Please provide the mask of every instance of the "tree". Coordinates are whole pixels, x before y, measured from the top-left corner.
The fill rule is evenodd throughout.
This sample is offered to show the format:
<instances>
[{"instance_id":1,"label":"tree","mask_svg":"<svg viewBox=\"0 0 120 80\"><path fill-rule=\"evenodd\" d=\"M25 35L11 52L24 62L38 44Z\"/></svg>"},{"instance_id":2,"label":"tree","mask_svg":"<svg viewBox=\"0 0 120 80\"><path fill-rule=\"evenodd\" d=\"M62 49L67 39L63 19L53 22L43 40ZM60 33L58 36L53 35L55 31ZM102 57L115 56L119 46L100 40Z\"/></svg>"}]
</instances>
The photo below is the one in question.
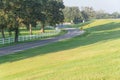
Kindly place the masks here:
<instances>
[{"instance_id":1,"label":"tree","mask_svg":"<svg viewBox=\"0 0 120 80\"><path fill-rule=\"evenodd\" d=\"M7 21L8 17L6 9L6 5L4 4L3 0L0 0L0 29L2 36L3 39L5 39L5 36L4 31L7 26Z\"/></svg>"},{"instance_id":2,"label":"tree","mask_svg":"<svg viewBox=\"0 0 120 80\"><path fill-rule=\"evenodd\" d=\"M48 0L38 0L39 5L38 3L39 9L38 7L35 13L36 15L36 20L41 23L41 26L40 33L44 33L45 32L44 29L46 22L47 18L46 15L47 9L48 5L47 7Z\"/></svg>"},{"instance_id":3,"label":"tree","mask_svg":"<svg viewBox=\"0 0 120 80\"><path fill-rule=\"evenodd\" d=\"M44 28L46 24L48 24L52 26L56 26L54 25L61 23L59 22L63 22L64 18L64 16L62 10L64 8L63 1L61 0L41 0L40 2L42 9L37 9L39 10L35 13L40 15L36 15L38 16L36 17L39 22L41 22L41 28L40 32L44 33Z\"/></svg>"},{"instance_id":4,"label":"tree","mask_svg":"<svg viewBox=\"0 0 120 80\"><path fill-rule=\"evenodd\" d=\"M6 13L2 10L0 10L0 28L3 40L5 37L4 30L7 26L6 23L7 25L6 19L7 21L7 15L4 14Z\"/></svg>"},{"instance_id":5,"label":"tree","mask_svg":"<svg viewBox=\"0 0 120 80\"><path fill-rule=\"evenodd\" d=\"M116 12L114 12L110 15L112 15L112 17L116 19L116 18L120 18L120 13Z\"/></svg>"},{"instance_id":6,"label":"tree","mask_svg":"<svg viewBox=\"0 0 120 80\"><path fill-rule=\"evenodd\" d=\"M10 1L8 0L4 0L4 3L6 7L6 10L9 15L9 20L8 25L12 25L8 27L12 27L14 29L15 33L15 42L18 42L19 30L19 26L21 22L21 19L23 15L22 14L23 11L21 10L23 10L22 3L24 0L14 0Z\"/></svg>"},{"instance_id":7,"label":"tree","mask_svg":"<svg viewBox=\"0 0 120 80\"><path fill-rule=\"evenodd\" d=\"M72 21L76 23L77 20L76 19L82 20L82 18L83 20L82 15L78 7L65 7L65 9L63 11L65 19L65 22L71 22Z\"/></svg>"},{"instance_id":8,"label":"tree","mask_svg":"<svg viewBox=\"0 0 120 80\"><path fill-rule=\"evenodd\" d=\"M36 20L35 22L34 12L37 5L35 4L37 4L37 0L36 1L32 0L16 0L8 1L10 0L5 0L4 2L6 6L7 11L9 15L9 20L8 25L10 30L14 30L15 32L15 42L18 42L19 30L20 25L23 21L27 27L30 26L30 30L34 24L35 25ZM32 32L31 33L32 35Z\"/></svg>"},{"instance_id":9,"label":"tree","mask_svg":"<svg viewBox=\"0 0 120 80\"><path fill-rule=\"evenodd\" d=\"M32 34L32 27L34 26L35 27L36 26L37 16L37 15L41 15L39 14L41 11L41 5L39 0L35 0L37 1L33 0L33 1L29 0L25 0L23 5L24 7L24 13L23 22L26 26L28 30L29 28L30 34L31 36Z\"/></svg>"},{"instance_id":10,"label":"tree","mask_svg":"<svg viewBox=\"0 0 120 80\"><path fill-rule=\"evenodd\" d=\"M95 12L92 7L82 7L82 11L81 12L84 19L85 21L86 19L86 21L90 19L94 19L95 17Z\"/></svg>"},{"instance_id":11,"label":"tree","mask_svg":"<svg viewBox=\"0 0 120 80\"><path fill-rule=\"evenodd\" d=\"M65 6L63 5L63 1L61 0L56 0L58 1L54 0L50 0L47 6L48 6L47 9L46 15L47 19L47 23L52 26L56 26L55 25L63 22L64 20L64 15L62 11L63 10Z\"/></svg>"}]
</instances>

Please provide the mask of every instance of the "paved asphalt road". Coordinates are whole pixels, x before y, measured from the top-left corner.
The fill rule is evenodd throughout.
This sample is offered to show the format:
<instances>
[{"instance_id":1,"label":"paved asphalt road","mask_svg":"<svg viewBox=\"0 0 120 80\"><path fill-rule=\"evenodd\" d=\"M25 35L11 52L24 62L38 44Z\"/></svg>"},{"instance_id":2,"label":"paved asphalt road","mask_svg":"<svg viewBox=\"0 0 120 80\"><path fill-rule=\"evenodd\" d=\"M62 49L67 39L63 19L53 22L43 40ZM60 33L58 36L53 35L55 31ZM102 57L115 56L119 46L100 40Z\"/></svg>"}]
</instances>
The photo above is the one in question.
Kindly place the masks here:
<instances>
[{"instance_id":1,"label":"paved asphalt road","mask_svg":"<svg viewBox=\"0 0 120 80\"><path fill-rule=\"evenodd\" d=\"M81 31L77 29L73 28L67 28L65 29L69 31L64 35L56 37L49 39L37 41L24 43L22 44L18 44L13 46L3 47L5 48L0 48L0 56L1 56L13 53L25 50L32 48L33 48L46 45L50 43L52 43L62 40L67 39L80 35L84 33L84 31Z\"/></svg>"}]
</instances>

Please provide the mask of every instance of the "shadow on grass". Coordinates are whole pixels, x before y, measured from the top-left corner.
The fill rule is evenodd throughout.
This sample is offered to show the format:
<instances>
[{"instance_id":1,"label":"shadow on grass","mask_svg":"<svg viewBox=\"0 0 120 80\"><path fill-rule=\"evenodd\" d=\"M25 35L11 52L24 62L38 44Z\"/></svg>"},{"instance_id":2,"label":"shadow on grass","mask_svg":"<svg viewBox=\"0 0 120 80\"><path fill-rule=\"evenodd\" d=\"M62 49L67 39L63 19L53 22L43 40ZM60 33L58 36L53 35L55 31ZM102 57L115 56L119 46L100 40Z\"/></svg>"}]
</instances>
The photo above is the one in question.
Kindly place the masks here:
<instances>
[{"instance_id":1,"label":"shadow on grass","mask_svg":"<svg viewBox=\"0 0 120 80\"><path fill-rule=\"evenodd\" d=\"M90 28L86 29L88 32L83 35L67 40L62 41L51 44L46 46L40 47L33 49L31 49L24 51L19 52L15 54L5 55L7 56L1 56L0 59L0 64L8 62L12 62L25 59L36 56L41 56L49 53L61 51L66 50L72 49L78 47L80 47L96 43L101 41L105 41L111 39L115 39L120 38L120 32L119 28L118 30L116 29L120 27L119 25L120 25L119 23L110 23L108 24L97 26ZM102 32L98 32L101 31L104 30L106 30ZM112 31L105 31L107 30L111 30ZM112 30L114 29L115 29L117 30ZM96 33L93 32L97 31L96 32Z\"/></svg>"}]
</instances>

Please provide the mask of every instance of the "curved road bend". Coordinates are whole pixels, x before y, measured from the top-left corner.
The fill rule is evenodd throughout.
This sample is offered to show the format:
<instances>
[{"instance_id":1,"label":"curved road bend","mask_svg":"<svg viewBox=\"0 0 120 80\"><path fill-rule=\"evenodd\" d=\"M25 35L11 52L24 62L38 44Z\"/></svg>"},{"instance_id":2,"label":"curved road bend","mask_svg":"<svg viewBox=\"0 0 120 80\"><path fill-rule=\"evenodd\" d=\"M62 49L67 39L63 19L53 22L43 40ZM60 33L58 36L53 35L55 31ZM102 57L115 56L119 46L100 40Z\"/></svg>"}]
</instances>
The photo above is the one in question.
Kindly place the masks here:
<instances>
[{"instance_id":1,"label":"curved road bend","mask_svg":"<svg viewBox=\"0 0 120 80\"><path fill-rule=\"evenodd\" d=\"M80 31L79 29L71 28L66 28L66 29L68 32L64 35L56 37L49 39L37 41L31 42L21 44L13 45L15 46L10 46L2 48L0 48L0 56L1 56L13 53L25 50L32 48L33 48L46 45L50 43L52 43L62 40L67 39L80 35L84 33L84 31Z\"/></svg>"}]
</instances>

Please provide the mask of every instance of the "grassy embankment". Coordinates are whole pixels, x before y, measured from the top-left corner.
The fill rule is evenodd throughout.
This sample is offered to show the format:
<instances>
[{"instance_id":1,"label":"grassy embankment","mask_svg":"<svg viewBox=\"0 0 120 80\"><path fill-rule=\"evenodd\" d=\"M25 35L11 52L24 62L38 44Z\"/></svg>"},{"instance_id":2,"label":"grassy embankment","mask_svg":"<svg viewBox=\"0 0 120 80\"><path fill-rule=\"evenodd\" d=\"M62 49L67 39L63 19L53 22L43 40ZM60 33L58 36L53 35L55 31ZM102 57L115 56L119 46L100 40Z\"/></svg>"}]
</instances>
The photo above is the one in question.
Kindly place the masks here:
<instances>
[{"instance_id":1,"label":"grassy embankment","mask_svg":"<svg viewBox=\"0 0 120 80\"><path fill-rule=\"evenodd\" d=\"M120 78L120 29L120 20L97 20L88 25L83 26L87 31L88 33L84 34L86 35L76 37L72 39L62 41L52 44L46 46L19 52L16 54L9 55L1 57L0 58L0 80L119 80Z\"/></svg>"}]
</instances>

